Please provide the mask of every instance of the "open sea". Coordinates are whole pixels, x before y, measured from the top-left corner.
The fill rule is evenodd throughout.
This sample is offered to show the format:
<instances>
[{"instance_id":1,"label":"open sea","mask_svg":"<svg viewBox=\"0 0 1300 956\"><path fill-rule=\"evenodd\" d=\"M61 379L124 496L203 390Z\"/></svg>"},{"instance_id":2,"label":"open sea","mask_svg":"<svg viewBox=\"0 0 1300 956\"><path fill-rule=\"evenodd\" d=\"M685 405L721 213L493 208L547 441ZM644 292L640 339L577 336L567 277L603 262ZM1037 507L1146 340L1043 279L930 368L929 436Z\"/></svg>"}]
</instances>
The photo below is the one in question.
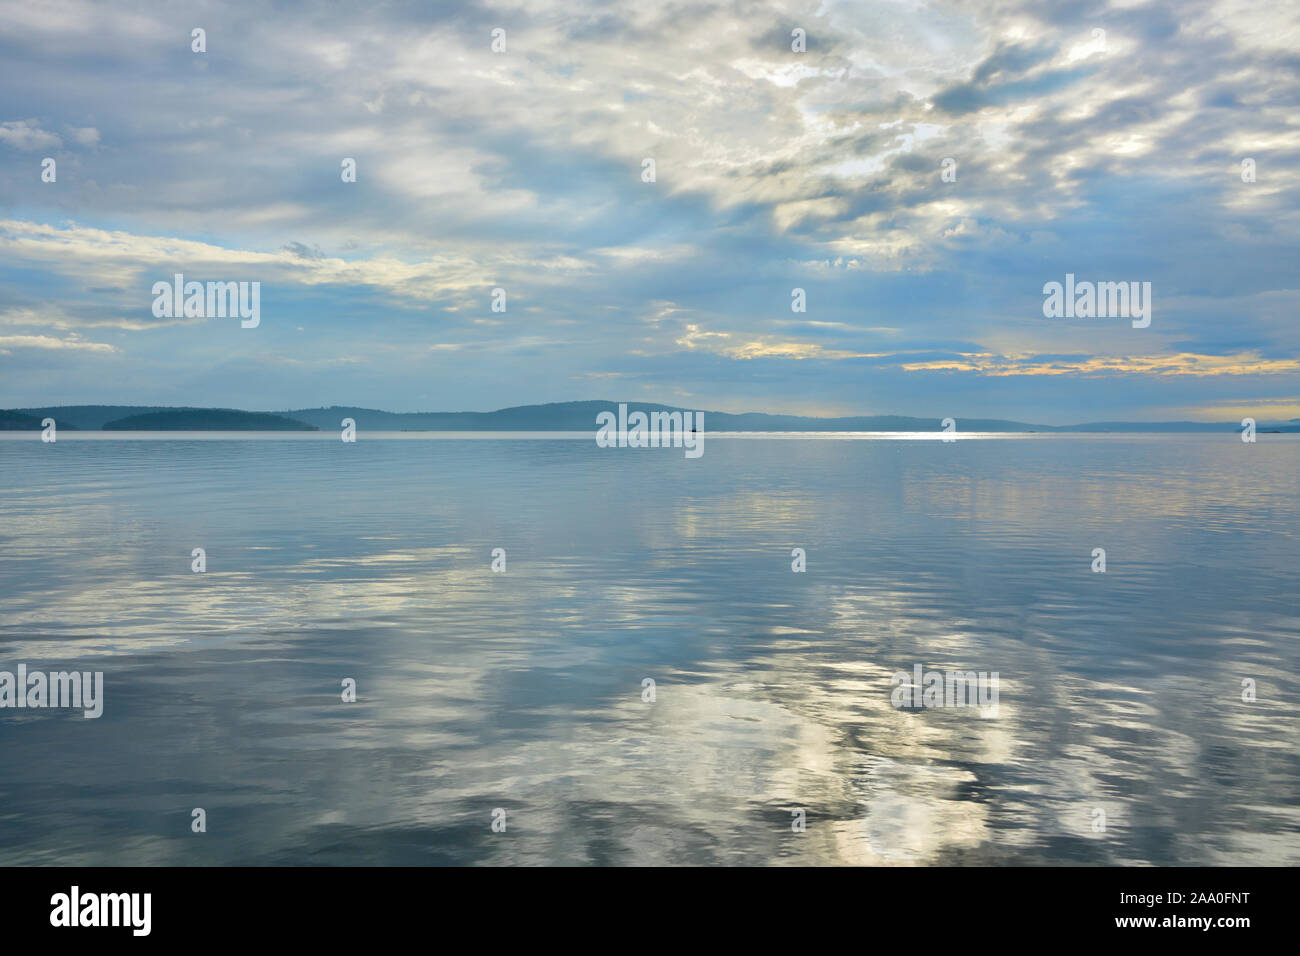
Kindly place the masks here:
<instances>
[{"instance_id":1,"label":"open sea","mask_svg":"<svg viewBox=\"0 0 1300 956\"><path fill-rule=\"evenodd\" d=\"M405 434L231 436L64 433L52 445L27 432L0 439L0 670L103 672L102 717L67 708L0 708L0 864L646 864L1300 864L1300 436L1120 435L964 436L957 442L886 437L707 437L698 460L677 449L599 449L591 438ZM921 669L998 674L996 714L967 707L895 707L895 674Z\"/></svg>"}]
</instances>

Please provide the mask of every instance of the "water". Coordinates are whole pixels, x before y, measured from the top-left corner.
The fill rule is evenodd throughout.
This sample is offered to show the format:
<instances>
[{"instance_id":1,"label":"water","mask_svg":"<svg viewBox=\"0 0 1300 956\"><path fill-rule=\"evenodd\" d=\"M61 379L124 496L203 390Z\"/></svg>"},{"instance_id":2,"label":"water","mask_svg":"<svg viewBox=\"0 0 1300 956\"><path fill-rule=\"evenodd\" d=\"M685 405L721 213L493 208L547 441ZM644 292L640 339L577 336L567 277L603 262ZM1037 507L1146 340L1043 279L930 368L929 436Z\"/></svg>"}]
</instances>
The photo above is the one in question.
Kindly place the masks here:
<instances>
[{"instance_id":1,"label":"water","mask_svg":"<svg viewBox=\"0 0 1300 956\"><path fill-rule=\"evenodd\" d=\"M955 442L709 438L698 461L675 450L600 449L587 440L189 440L37 441L0 440L0 670L103 670L106 704L97 721L70 710L0 710L0 864L1229 864L1300 864L1300 587L1300 440L1265 434L1252 446L1232 436L1039 436ZM957 709L901 710L891 706L891 675L915 666L1000 673L998 716ZM794 547L807 549L807 573L791 573ZM1107 573L1091 573L1093 548L1106 548ZM190 572L194 547L206 549L207 573ZM507 572L490 571L493 548L507 550ZM190 832L194 807L206 810L207 833ZM791 832L794 808L806 809L807 833ZM357 702L341 701L343 679L356 679ZM492 832L493 809L506 809L506 833ZM1257 701L1241 701L1244 678L1256 681ZM656 681L654 703L642 701L645 677Z\"/></svg>"}]
</instances>

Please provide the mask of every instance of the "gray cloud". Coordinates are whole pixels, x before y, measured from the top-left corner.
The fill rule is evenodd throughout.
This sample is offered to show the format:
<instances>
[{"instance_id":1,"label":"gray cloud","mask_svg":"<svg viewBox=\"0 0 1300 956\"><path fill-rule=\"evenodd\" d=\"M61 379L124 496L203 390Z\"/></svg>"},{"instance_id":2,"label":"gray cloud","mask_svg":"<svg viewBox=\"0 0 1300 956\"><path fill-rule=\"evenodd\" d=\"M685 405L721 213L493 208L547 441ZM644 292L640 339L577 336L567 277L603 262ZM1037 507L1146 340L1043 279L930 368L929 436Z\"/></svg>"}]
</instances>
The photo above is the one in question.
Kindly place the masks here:
<instances>
[{"instance_id":1,"label":"gray cloud","mask_svg":"<svg viewBox=\"0 0 1300 956\"><path fill-rule=\"evenodd\" d=\"M1027 413L991 404L1044 400L1058 419L1098 402L1169 408L1262 397L1300 401L1297 377L1280 372L1186 383L1160 373L1067 374L1012 382L986 371L903 370L904 361L861 354L1125 357L1296 353L1298 333L1282 318L1298 250L1295 174L1300 138L1291 119L1300 94L1295 55L1284 42L1298 14L1232 1L1111 9L1100 3L733 3L548 5L388 4L362 10L252 2L184 9L138 3L0 6L0 245L13 301L4 329L28 338L79 328L114 329L110 359L136 371L138 395L79 396L80 400L152 400L194 382L193 367L221 367L231 382L187 401L229 405L258 388L321 390L310 376L327 367L343 399L399 407L468 407L581 397L595 375L688 392L718 408L755 397L745 384L762 375L766 405L823 403L828 410L923 412L922 403L971 402L970 415ZM148 283L171 272L263 280L270 311L257 354L217 322L162 325L149 312ZM1040 287L1067 273L1153 281L1158 313L1149 332L1044 323ZM32 377L8 348L0 404L50 402L86 381L85 349ZM269 385L259 363L292 356L301 370ZM59 159L58 183L40 183L41 149ZM509 312L492 314L487 299L497 285L510 291ZM791 315L790 288L808 289L809 313ZM489 51L491 27L507 29L508 53ZM192 27L207 29L208 53L189 51ZM793 27L808 30L808 53L790 52ZM342 158L357 160L357 183L340 182ZM1241 182L1241 160L1256 160L1257 182ZM644 158L656 160L657 183L640 181ZM957 182L939 179L943 159L956 160Z\"/></svg>"}]
</instances>

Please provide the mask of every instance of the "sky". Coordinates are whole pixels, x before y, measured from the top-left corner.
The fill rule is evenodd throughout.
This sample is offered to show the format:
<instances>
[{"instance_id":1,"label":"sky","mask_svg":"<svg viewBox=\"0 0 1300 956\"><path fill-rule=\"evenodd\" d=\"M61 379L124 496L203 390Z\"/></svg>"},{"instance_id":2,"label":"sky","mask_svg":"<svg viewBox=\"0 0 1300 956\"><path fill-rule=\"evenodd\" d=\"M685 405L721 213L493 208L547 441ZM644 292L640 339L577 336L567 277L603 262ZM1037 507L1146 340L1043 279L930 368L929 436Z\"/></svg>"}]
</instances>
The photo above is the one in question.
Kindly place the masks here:
<instances>
[{"instance_id":1,"label":"sky","mask_svg":"<svg viewBox=\"0 0 1300 956\"><path fill-rule=\"evenodd\" d=\"M96 403L215 406L275 410L342 404L406 411L480 410L566 400L656 401L709 410L1008 418L1050 424L1105 420L1300 418L1300 3L1179 2L660 2L536 0L518 3L0 2L0 408ZM248 329L235 317L155 315L153 285L179 273L188 281L260 282L260 324ZM1081 281L1150 283L1151 324L1139 329L1126 317L1045 317L1045 284ZM355 182L344 182L343 160L355 160Z\"/></svg>"}]
</instances>

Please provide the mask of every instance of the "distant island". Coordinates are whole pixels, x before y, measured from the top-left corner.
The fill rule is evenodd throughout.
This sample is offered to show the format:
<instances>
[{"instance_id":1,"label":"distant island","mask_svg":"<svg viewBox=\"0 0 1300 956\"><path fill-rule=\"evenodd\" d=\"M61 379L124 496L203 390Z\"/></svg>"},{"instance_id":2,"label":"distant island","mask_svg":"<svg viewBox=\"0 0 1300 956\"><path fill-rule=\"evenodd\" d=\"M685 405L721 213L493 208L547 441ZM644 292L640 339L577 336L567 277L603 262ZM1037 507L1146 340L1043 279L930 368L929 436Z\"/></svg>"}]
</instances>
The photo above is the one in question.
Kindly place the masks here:
<instances>
[{"instance_id":1,"label":"distant island","mask_svg":"<svg viewBox=\"0 0 1300 956\"><path fill-rule=\"evenodd\" d=\"M294 431L339 430L343 418L353 419L360 431L595 431L597 413L618 408L618 401L577 401L512 407L486 412L424 412L402 413L348 406L265 412L218 408L100 405L57 406L0 411L0 430L40 430L42 418L53 418L59 428L78 430ZM760 413L725 413L704 410L706 432L924 432L941 430L940 419L899 416L859 416L826 418ZM1241 431L1240 422L1098 422L1061 426L956 416L958 430L970 432L1150 432L1231 433ZM1300 432L1300 418L1282 422L1258 422L1257 430L1263 433ZM658 403L626 402L630 409L651 412L697 411Z\"/></svg>"},{"instance_id":2,"label":"distant island","mask_svg":"<svg viewBox=\"0 0 1300 956\"><path fill-rule=\"evenodd\" d=\"M129 430L134 431L202 430L317 431L318 427L280 415L229 409L181 409L145 412L108 421L100 427L105 431Z\"/></svg>"},{"instance_id":3,"label":"distant island","mask_svg":"<svg viewBox=\"0 0 1300 956\"><path fill-rule=\"evenodd\" d=\"M0 410L0 431L27 430L39 430L43 429L42 418L31 414L25 414L15 411ZM68 429L76 430L76 426L69 424Z\"/></svg>"}]
</instances>

